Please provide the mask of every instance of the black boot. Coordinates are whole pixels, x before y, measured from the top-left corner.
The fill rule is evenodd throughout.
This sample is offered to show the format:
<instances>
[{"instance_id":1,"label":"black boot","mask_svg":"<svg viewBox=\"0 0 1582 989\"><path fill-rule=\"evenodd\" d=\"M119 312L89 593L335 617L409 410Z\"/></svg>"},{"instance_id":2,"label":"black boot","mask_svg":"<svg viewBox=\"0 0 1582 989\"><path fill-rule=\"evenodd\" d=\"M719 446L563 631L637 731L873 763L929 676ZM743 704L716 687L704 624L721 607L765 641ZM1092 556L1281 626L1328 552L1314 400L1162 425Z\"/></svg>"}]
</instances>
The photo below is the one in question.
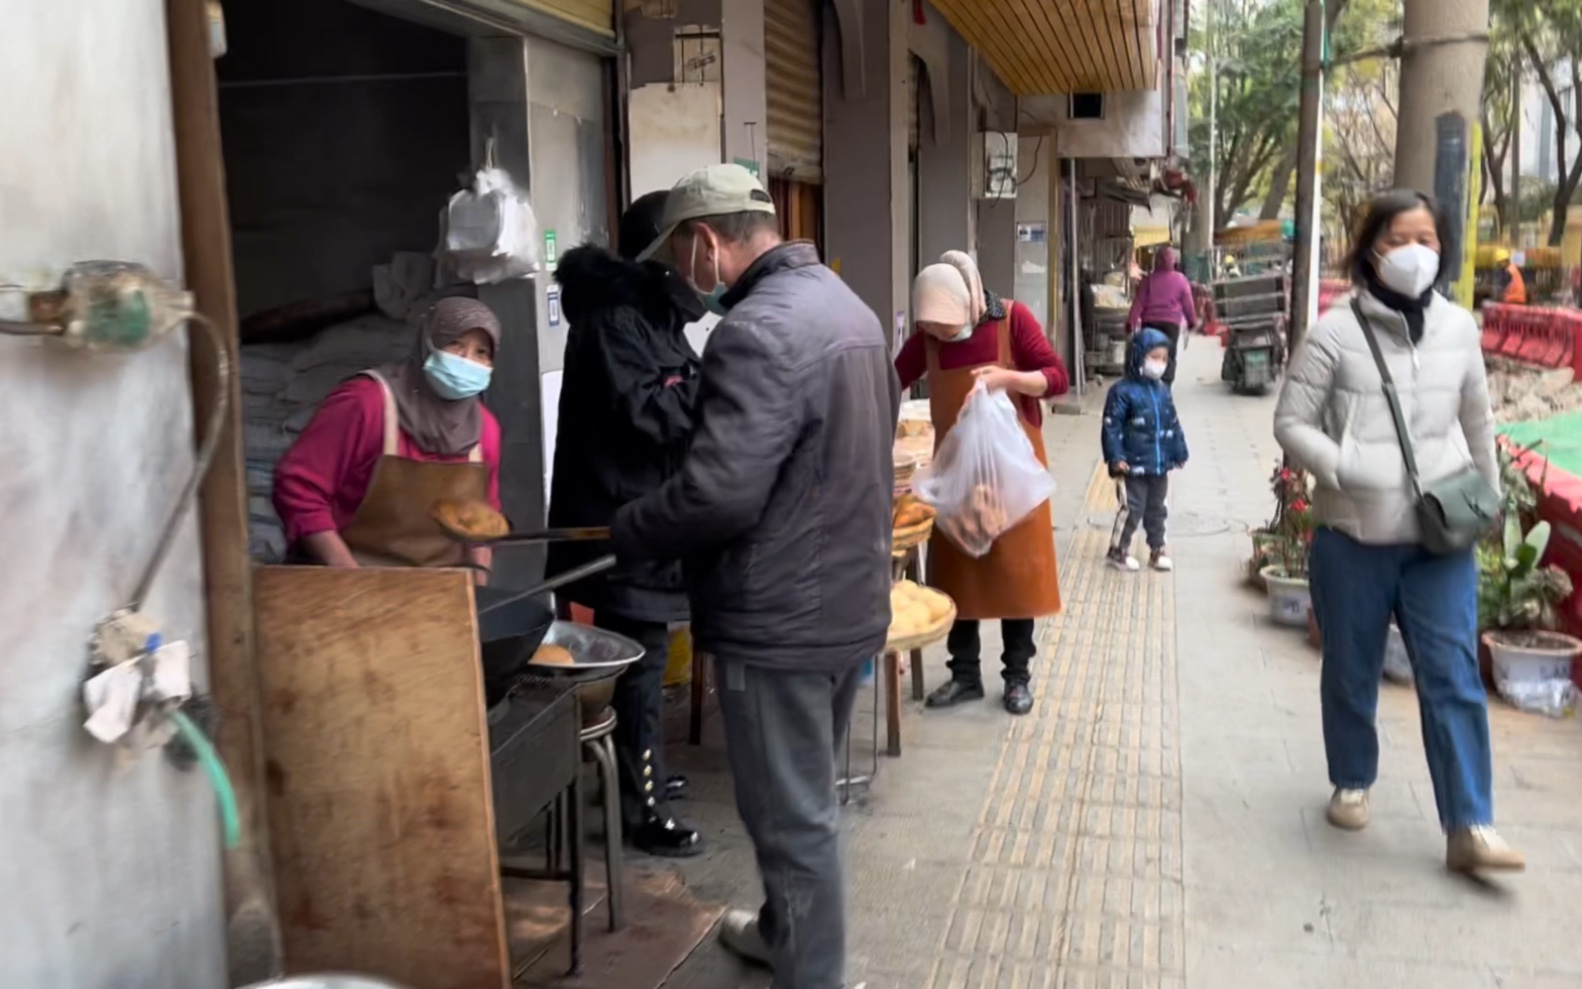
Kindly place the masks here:
<instances>
[{"instance_id":1,"label":"black boot","mask_svg":"<svg viewBox=\"0 0 1582 989\"><path fill-rule=\"evenodd\" d=\"M665 785L665 795L667 800L674 801L687 799L690 794L690 785L688 780L685 776L677 774L669 776Z\"/></svg>"},{"instance_id":2,"label":"black boot","mask_svg":"<svg viewBox=\"0 0 1582 989\"><path fill-rule=\"evenodd\" d=\"M924 702L927 708L944 708L971 701L981 700L985 698L985 691L981 681L975 682L952 679L930 693Z\"/></svg>"},{"instance_id":3,"label":"black boot","mask_svg":"<svg viewBox=\"0 0 1582 989\"><path fill-rule=\"evenodd\" d=\"M1003 699L1003 704L1006 711L1014 715L1027 715L1033 707L1034 699L1029 686L1024 683L1013 683L1007 685Z\"/></svg>"},{"instance_id":4,"label":"black boot","mask_svg":"<svg viewBox=\"0 0 1582 989\"><path fill-rule=\"evenodd\" d=\"M645 853L660 857L680 858L693 857L703 853L704 845L700 834L672 817L662 816L656 813L649 816L641 825L630 830L629 839L632 845Z\"/></svg>"}]
</instances>

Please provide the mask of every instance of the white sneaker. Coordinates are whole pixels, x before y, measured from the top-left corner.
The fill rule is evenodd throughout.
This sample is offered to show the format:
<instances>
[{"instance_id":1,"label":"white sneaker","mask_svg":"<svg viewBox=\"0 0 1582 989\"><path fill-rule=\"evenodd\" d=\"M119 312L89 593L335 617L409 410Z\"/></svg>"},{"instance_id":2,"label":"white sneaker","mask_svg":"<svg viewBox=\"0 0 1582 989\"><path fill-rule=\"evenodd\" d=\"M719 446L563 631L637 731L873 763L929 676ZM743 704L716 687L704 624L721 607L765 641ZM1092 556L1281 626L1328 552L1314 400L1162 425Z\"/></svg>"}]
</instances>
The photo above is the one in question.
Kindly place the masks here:
<instances>
[{"instance_id":1,"label":"white sneaker","mask_svg":"<svg viewBox=\"0 0 1582 989\"><path fill-rule=\"evenodd\" d=\"M1508 872L1524 871L1526 865L1524 856L1510 847L1491 827L1483 826L1460 830L1447 837L1447 866L1450 870L1461 873L1472 874L1489 871Z\"/></svg>"},{"instance_id":2,"label":"white sneaker","mask_svg":"<svg viewBox=\"0 0 1582 989\"><path fill-rule=\"evenodd\" d=\"M758 913L739 909L727 912L720 924L720 940L725 947L743 959L765 966L771 966L770 951L759 930Z\"/></svg>"},{"instance_id":3,"label":"white sneaker","mask_svg":"<svg viewBox=\"0 0 1582 989\"><path fill-rule=\"evenodd\" d=\"M1116 551L1111 551L1107 556L1107 565L1116 570L1124 572L1136 572L1140 570L1140 563L1134 556Z\"/></svg>"},{"instance_id":4,"label":"white sneaker","mask_svg":"<svg viewBox=\"0 0 1582 989\"><path fill-rule=\"evenodd\" d=\"M1368 791L1363 789L1347 789L1337 788L1333 793L1326 816L1329 822L1338 829L1349 831L1360 831L1367 827L1371 817Z\"/></svg>"},{"instance_id":5,"label":"white sneaker","mask_svg":"<svg viewBox=\"0 0 1582 989\"><path fill-rule=\"evenodd\" d=\"M1150 565L1155 571L1164 572L1172 572L1174 568L1173 562L1169 556L1162 550L1151 553Z\"/></svg>"}]
</instances>

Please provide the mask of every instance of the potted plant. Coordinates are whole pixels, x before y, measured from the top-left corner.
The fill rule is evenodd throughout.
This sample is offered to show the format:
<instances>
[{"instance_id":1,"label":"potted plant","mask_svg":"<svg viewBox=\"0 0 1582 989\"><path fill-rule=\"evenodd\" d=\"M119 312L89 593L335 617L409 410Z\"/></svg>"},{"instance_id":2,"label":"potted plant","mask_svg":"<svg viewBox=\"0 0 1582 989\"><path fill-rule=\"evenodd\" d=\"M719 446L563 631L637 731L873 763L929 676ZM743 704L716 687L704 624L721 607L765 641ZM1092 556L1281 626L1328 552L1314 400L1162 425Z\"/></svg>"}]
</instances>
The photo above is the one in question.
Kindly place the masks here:
<instances>
[{"instance_id":1,"label":"potted plant","mask_svg":"<svg viewBox=\"0 0 1582 989\"><path fill-rule=\"evenodd\" d=\"M1502 491L1501 519L1517 519L1526 526L1537 522L1538 492L1543 489L1547 474L1548 459L1541 459L1543 471L1535 485L1519 458L1535 449L1538 445L1518 446L1502 438L1496 448ZM1490 532L1478 557L1481 588L1496 575L1490 569L1503 566L1505 529L1503 525ZM1491 650L1480 634L1479 649L1479 663L1481 676L1490 689L1497 689ZM1489 631L1489 616L1480 612L1480 633ZM1489 595L1480 591L1480 601Z\"/></svg>"},{"instance_id":2,"label":"potted plant","mask_svg":"<svg viewBox=\"0 0 1582 989\"><path fill-rule=\"evenodd\" d=\"M1271 488L1276 498L1276 515L1268 527L1274 538L1268 546L1269 560L1260 570L1269 597L1270 619L1277 624L1298 627L1308 626L1311 601L1308 580L1308 558L1313 532L1313 522L1309 479L1305 472L1282 466L1277 468L1271 478Z\"/></svg>"},{"instance_id":3,"label":"potted plant","mask_svg":"<svg viewBox=\"0 0 1582 989\"><path fill-rule=\"evenodd\" d=\"M1479 624L1485 631L1481 639L1490 651L1495 682L1500 694L1520 706L1535 690L1527 685L1564 681L1569 685L1573 661L1582 651L1582 640L1555 630L1559 624L1558 607L1573 591L1571 578L1557 565L1540 566L1551 535L1550 524L1541 521L1524 533L1519 517L1507 516L1498 541L1488 540L1478 547L1479 586L1478 591Z\"/></svg>"}]
</instances>

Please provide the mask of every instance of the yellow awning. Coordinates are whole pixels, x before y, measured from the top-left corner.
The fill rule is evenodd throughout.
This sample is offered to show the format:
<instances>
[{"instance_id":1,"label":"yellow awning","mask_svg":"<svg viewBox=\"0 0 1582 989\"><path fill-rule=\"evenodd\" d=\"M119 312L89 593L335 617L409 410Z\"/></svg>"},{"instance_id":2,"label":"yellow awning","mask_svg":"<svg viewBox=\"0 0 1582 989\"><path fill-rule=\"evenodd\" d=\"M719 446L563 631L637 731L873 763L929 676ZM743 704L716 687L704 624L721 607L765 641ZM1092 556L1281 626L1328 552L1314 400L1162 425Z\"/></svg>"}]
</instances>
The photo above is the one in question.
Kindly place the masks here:
<instances>
[{"instance_id":1,"label":"yellow awning","mask_svg":"<svg viewBox=\"0 0 1582 989\"><path fill-rule=\"evenodd\" d=\"M1157 28L1153 3L1146 0L934 0L934 5L957 31L981 52L1008 87L1018 95L1144 91L1155 88L1158 69Z\"/></svg>"}]
</instances>

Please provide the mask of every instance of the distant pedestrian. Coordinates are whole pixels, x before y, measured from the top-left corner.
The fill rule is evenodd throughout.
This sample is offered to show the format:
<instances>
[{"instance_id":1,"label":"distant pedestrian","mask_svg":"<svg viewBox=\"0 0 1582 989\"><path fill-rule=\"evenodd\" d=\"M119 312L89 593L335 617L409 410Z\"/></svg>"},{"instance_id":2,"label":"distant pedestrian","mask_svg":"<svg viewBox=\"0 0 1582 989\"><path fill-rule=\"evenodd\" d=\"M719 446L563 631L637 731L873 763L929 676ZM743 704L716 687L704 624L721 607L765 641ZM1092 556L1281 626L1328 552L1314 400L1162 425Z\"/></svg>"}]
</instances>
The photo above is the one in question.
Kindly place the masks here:
<instances>
[{"instance_id":1,"label":"distant pedestrian","mask_svg":"<svg viewBox=\"0 0 1582 989\"><path fill-rule=\"evenodd\" d=\"M1198 323L1195 301L1189 280L1177 268L1177 256L1172 248L1164 245L1154 258L1153 269L1140 283L1128 316L1128 327L1134 333L1141 327L1151 328L1165 335L1169 345L1168 365L1162 380L1167 388L1172 387L1176 376L1177 354L1183 334L1196 328Z\"/></svg>"},{"instance_id":2,"label":"distant pedestrian","mask_svg":"<svg viewBox=\"0 0 1582 989\"><path fill-rule=\"evenodd\" d=\"M1336 828L1360 831L1370 820L1369 792L1378 772L1377 699L1390 621L1398 623L1415 673L1425 746L1440 822L1448 837L1447 866L1454 871L1520 870L1525 861L1494 832L1490 733L1477 653L1478 573L1473 549L1438 554L1425 545L1417 514L1418 503L1379 365L1389 368L1424 491L1475 471L1496 491L1499 486L1494 424L1477 326L1470 313L1433 292L1441 269L1441 218L1432 200L1414 191L1395 191L1373 201L1347 261L1355 291L1352 304L1336 304L1314 326L1294 356L1276 411L1274 433L1289 457L1317 480L1313 505L1317 526L1309 562L1313 604L1323 643L1321 686L1323 729L1333 793L1327 817Z\"/></svg>"},{"instance_id":3,"label":"distant pedestrian","mask_svg":"<svg viewBox=\"0 0 1582 989\"><path fill-rule=\"evenodd\" d=\"M673 263L709 307L724 314L705 349L691 441L679 474L616 514L612 537L622 559L685 559L691 579L691 611L696 647L714 658L722 720L738 809L754 847L766 897L760 912L732 911L721 924L724 943L743 956L773 966L775 986L785 989L836 989L844 984L846 904L837 789L837 753L847 732L863 664L882 650L890 620L893 445L901 398L884 327L871 309L803 242L782 243L771 199L750 171L723 163L692 172L671 189L657 241L645 253Z\"/></svg>"},{"instance_id":4,"label":"distant pedestrian","mask_svg":"<svg viewBox=\"0 0 1582 989\"><path fill-rule=\"evenodd\" d=\"M1150 566L1157 571L1173 571L1173 563L1167 552L1166 527L1170 472L1186 466L1188 449L1170 389L1162 382L1170 362L1170 344L1164 333L1147 326L1131 338L1127 376L1112 386L1106 398L1101 433L1102 453L1111 476L1116 478L1120 504L1107 560L1113 568L1134 573L1141 567L1130 551L1139 524L1145 529Z\"/></svg>"}]
</instances>

